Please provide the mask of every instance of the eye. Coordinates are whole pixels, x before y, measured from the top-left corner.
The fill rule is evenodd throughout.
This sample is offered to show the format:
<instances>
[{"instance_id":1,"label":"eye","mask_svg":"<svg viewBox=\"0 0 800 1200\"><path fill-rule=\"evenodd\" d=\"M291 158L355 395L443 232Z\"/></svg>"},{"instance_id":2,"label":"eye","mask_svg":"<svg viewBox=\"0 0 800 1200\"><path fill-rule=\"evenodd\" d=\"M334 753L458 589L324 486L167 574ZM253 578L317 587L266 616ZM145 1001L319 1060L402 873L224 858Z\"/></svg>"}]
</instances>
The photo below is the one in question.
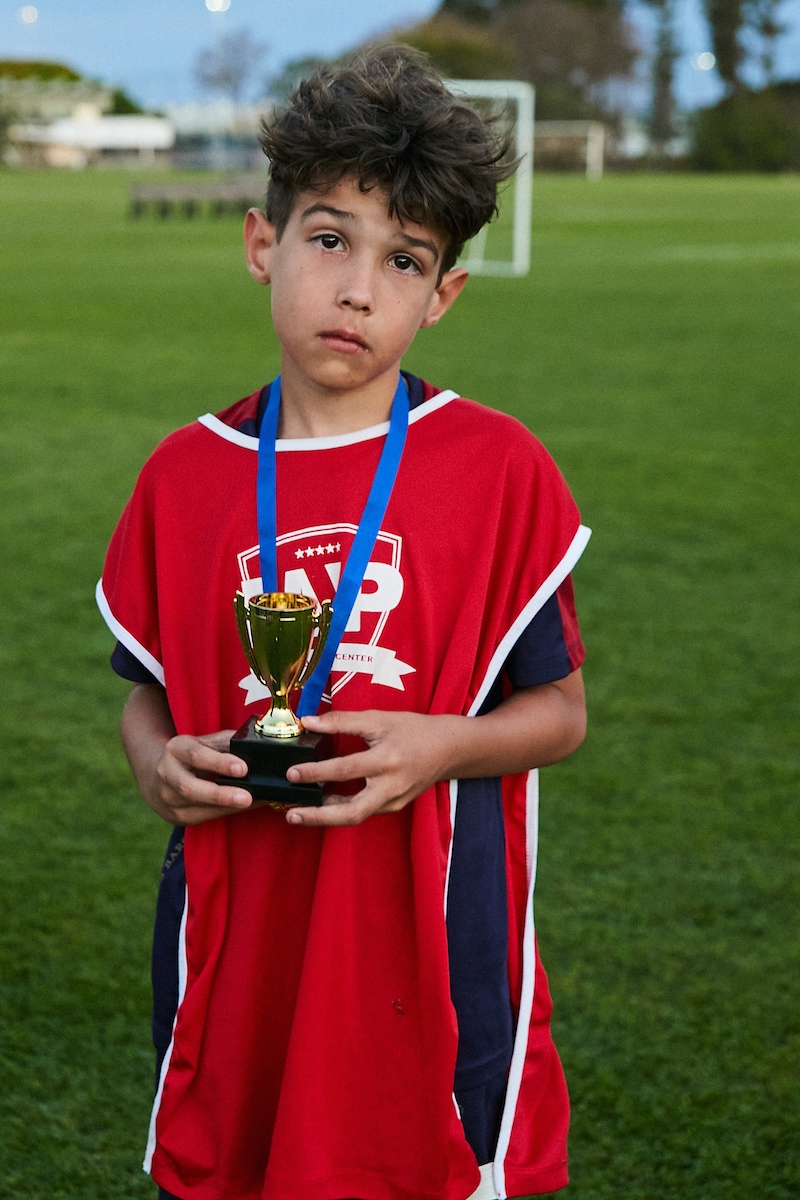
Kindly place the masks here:
<instances>
[{"instance_id":1,"label":"eye","mask_svg":"<svg viewBox=\"0 0 800 1200\"><path fill-rule=\"evenodd\" d=\"M339 236L331 233L324 233L315 238L323 248L327 250L333 250L338 249L341 245L341 240Z\"/></svg>"},{"instance_id":2,"label":"eye","mask_svg":"<svg viewBox=\"0 0 800 1200\"><path fill-rule=\"evenodd\" d=\"M412 273L420 271L417 262L411 256L404 254L398 254L393 257L392 261L394 266L399 270L403 272Z\"/></svg>"}]
</instances>

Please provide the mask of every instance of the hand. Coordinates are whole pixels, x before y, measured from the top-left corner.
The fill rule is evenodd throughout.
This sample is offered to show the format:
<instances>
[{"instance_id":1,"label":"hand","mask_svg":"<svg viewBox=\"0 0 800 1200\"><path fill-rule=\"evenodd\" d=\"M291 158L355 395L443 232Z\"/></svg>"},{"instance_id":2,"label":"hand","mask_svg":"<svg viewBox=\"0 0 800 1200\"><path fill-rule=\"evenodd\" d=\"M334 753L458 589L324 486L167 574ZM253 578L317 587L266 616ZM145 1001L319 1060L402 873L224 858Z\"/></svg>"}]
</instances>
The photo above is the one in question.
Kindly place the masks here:
<instances>
[{"instance_id":1,"label":"hand","mask_svg":"<svg viewBox=\"0 0 800 1200\"><path fill-rule=\"evenodd\" d=\"M577 670L560 680L515 691L491 712L477 717L372 711L357 712L333 711L321 717L305 717L302 724L314 733L355 735L367 742L367 750L316 763L299 764L286 772L289 781L332 783L364 778L367 785L354 796L327 795L321 808L297 807L286 814L289 823L310 826L356 825L373 814L397 812L438 780L504 776L561 761L581 744L587 724L581 671Z\"/></svg>"},{"instance_id":2,"label":"hand","mask_svg":"<svg viewBox=\"0 0 800 1200\"><path fill-rule=\"evenodd\" d=\"M139 779L147 803L173 825L192 825L247 808L253 803L249 792L230 785L219 786L206 776L245 776L248 768L242 760L230 754L228 748L233 729L199 737L175 736L164 744L160 756L155 759L148 779Z\"/></svg>"},{"instance_id":3,"label":"hand","mask_svg":"<svg viewBox=\"0 0 800 1200\"><path fill-rule=\"evenodd\" d=\"M367 750L331 759L296 765L286 773L290 782L312 782L329 783L365 779L365 787L353 796L327 795L321 808L301 807L290 809L286 818L289 823L308 826L353 826L376 814L397 812L441 778L447 778L454 746L466 718L368 710L361 712L333 711L318 717L304 717L302 723L311 733L344 734L358 736L367 743Z\"/></svg>"}]
</instances>

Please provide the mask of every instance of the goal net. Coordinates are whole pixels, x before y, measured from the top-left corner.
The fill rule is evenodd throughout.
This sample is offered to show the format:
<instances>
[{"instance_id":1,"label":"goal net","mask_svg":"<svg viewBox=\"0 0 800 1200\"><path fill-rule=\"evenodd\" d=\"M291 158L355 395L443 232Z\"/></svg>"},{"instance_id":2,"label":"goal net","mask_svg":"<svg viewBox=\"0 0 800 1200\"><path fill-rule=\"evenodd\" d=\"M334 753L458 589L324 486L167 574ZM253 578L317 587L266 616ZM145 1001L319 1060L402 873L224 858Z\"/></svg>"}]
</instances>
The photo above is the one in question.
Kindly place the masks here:
<instances>
[{"instance_id":1,"label":"goal net","mask_svg":"<svg viewBox=\"0 0 800 1200\"><path fill-rule=\"evenodd\" d=\"M521 81L466 80L445 80L446 84L452 92L474 103L476 107L498 116L511 130L515 156L520 162L511 180L501 188L499 216L467 244L459 264L474 274L501 276L525 276L530 270L531 246L531 220L534 120L534 88Z\"/></svg>"}]
</instances>

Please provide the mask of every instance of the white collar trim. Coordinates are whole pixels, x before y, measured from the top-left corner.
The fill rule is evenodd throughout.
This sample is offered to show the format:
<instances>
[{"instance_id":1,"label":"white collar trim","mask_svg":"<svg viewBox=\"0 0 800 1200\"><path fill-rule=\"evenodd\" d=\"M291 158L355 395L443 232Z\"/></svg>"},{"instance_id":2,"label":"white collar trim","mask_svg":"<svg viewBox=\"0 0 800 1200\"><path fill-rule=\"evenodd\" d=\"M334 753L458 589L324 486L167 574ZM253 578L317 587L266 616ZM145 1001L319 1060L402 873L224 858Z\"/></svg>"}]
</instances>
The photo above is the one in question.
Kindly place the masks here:
<instances>
[{"instance_id":1,"label":"white collar trim","mask_svg":"<svg viewBox=\"0 0 800 1200\"><path fill-rule=\"evenodd\" d=\"M279 439L276 443L276 451L308 451L332 449L382 437L388 433L389 421L384 423L346 434L326 437L285 439ZM197 418L199 422L212 432L232 443L244 448L257 451L259 442L258 438L244 434L222 422L219 418L211 414L205 414ZM460 396L454 391L448 390L440 393L411 410L409 417L409 425L414 423L437 410Z\"/></svg>"}]
</instances>

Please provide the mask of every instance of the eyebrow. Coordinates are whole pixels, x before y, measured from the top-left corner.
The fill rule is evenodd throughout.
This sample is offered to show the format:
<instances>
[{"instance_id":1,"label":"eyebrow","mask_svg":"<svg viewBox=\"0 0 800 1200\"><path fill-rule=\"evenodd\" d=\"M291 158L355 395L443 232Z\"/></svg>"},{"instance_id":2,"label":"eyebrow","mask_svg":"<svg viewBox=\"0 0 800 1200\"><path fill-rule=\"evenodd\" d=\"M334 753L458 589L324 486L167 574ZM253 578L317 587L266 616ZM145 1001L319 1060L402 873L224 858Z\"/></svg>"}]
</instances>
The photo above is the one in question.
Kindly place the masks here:
<instances>
[{"instance_id":1,"label":"eyebrow","mask_svg":"<svg viewBox=\"0 0 800 1200\"><path fill-rule=\"evenodd\" d=\"M354 213L338 209L332 206L320 203L317 203L304 210L301 216L301 220L318 213L326 213L335 217L346 220L357 220Z\"/></svg>"},{"instance_id":2,"label":"eyebrow","mask_svg":"<svg viewBox=\"0 0 800 1200\"><path fill-rule=\"evenodd\" d=\"M413 247L426 248L433 254L434 262L438 262L439 258L439 250L435 243L426 239L418 239L406 234L400 235L406 245Z\"/></svg>"},{"instance_id":3,"label":"eyebrow","mask_svg":"<svg viewBox=\"0 0 800 1200\"><path fill-rule=\"evenodd\" d=\"M358 219L354 213L321 203L316 203L303 211L301 215L301 221L315 214L324 213L345 221L354 221ZM440 254L439 249L432 240L415 238L408 234L402 232L399 236L405 245L414 248L425 248L433 255L434 263L439 261Z\"/></svg>"}]
</instances>

